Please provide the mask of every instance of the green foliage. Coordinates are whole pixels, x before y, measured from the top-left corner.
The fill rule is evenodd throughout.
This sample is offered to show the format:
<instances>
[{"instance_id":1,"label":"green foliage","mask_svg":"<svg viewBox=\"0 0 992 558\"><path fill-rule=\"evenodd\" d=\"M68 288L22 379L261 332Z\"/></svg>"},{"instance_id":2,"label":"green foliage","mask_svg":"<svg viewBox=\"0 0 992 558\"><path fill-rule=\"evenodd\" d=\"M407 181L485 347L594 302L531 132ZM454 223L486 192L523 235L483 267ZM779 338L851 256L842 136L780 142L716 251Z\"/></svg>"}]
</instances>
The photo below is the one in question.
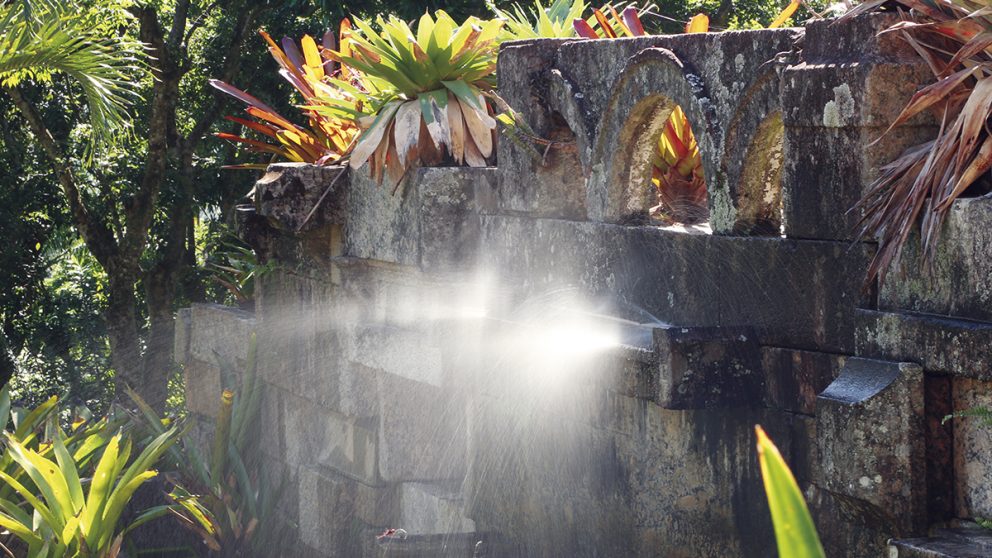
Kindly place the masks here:
<instances>
[{"instance_id":1,"label":"green foliage","mask_svg":"<svg viewBox=\"0 0 992 558\"><path fill-rule=\"evenodd\" d=\"M774 526L779 558L825 558L825 554L802 494L795 479L778 450L760 426L756 426L758 452L763 481Z\"/></svg>"},{"instance_id":2,"label":"green foliage","mask_svg":"<svg viewBox=\"0 0 992 558\"><path fill-rule=\"evenodd\" d=\"M120 527L120 520L137 487L157 474L152 467L180 434L175 427L154 439L132 460L132 439L119 431L122 422L109 419L87 421L81 417L73 420L67 434L60 423L62 411L54 397L30 411L12 408L8 388L4 387L0 392L0 421L14 428L3 433L4 452L0 458L0 525L22 543L28 558L43 557L60 558L64 556L111 558L117 556L124 537L129 530L166 513L167 508L152 508L141 514L126 528Z\"/></svg>"},{"instance_id":3,"label":"green foliage","mask_svg":"<svg viewBox=\"0 0 992 558\"><path fill-rule=\"evenodd\" d=\"M179 478L170 496L174 503L171 509L184 527L197 534L213 556L230 557L266 557L276 554L282 547L286 533L286 523L277 515L276 506L283 492L283 483L276 484L265 478L256 435L261 405L262 384L258 374L256 340L253 334L249 341L247 364L239 375L228 362L218 356L222 372L222 382L226 387L219 395L218 412L209 456L205 456L194 444L185 440L181 447L174 448L171 456L179 468ZM144 423L155 432L163 432L169 420L163 420L135 393L132 397L144 416Z\"/></svg>"},{"instance_id":4,"label":"green foliage","mask_svg":"<svg viewBox=\"0 0 992 558\"><path fill-rule=\"evenodd\" d=\"M986 427L992 427L992 409L984 407L975 407L956 412L946 416L943 418L942 423L945 423L954 418L974 418L978 419L980 424Z\"/></svg>"},{"instance_id":5,"label":"green foliage","mask_svg":"<svg viewBox=\"0 0 992 558\"><path fill-rule=\"evenodd\" d=\"M584 0L553 0L549 6L544 6L540 0L534 0L534 5L530 10L526 10L518 4L514 4L511 9L501 10L490 0L486 4L497 17L505 21L502 40L514 40L540 38L568 38L576 35L572 22L578 18L582 18L586 10L587 5Z\"/></svg>"},{"instance_id":6,"label":"green foliage","mask_svg":"<svg viewBox=\"0 0 992 558\"><path fill-rule=\"evenodd\" d=\"M93 140L101 144L113 143L117 134L128 125L128 110L137 97L129 85L136 74L146 71L139 42L116 36L103 36L94 31L87 19L80 17L75 3L62 0L47 0L39 2L16 0L0 4L0 85L8 88L17 86L24 80L51 83L53 74L61 73L71 77L80 87L86 100Z\"/></svg>"},{"instance_id":7,"label":"green foliage","mask_svg":"<svg viewBox=\"0 0 992 558\"><path fill-rule=\"evenodd\" d=\"M254 250L239 239L233 233L229 232L220 238L214 247L209 251L210 255L205 266L211 273L210 278L228 291L232 302L244 308L249 309L253 308L254 298L254 290L257 279L270 272L274 267L273 261L262 265L258 260Z\"/></svg>"}]
</instances>

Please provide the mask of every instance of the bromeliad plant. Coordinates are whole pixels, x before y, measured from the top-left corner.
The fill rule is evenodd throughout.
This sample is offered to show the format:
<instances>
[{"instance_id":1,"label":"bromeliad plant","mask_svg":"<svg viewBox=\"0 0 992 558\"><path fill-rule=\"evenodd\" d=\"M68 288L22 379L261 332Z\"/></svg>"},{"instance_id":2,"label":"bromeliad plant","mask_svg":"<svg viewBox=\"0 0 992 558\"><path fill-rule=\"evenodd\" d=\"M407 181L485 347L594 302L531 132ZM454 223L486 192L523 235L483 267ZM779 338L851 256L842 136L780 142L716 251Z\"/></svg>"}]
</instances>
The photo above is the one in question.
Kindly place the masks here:
<instances>
[{"instance_id":1,"label":"bromeliad plant","mask_svg":"<svg viewBox=\"0 0 992 558\"><path fill-rule=\"evenodd\" d=\"M924 267L930 270L942 227L953 202L981 181L987 181L992 162L992 136L987 125L992 109L992 16L987 2L979 0L896 0L897 5L910 11L922 20L899 22L885 32L899 32L929 65L937 80L916 93L890 127L889 131L924 111L930 110L941 115L941 125L935 139L908 149L881 170L881 174L853 209L862 213L859 228L860 237L877 239L881 245L869 268L866 287L876 278L882 283L913 230L919 227ZM883 0L871 0L860 5L843 17L851 17L881 7Z\"/></svg>"},{"instance_id":2,"label":"bromeliad plant","mask_svg":"<svg viewBox=\"0 0 992 558\"><path fill-rule=\"evenodd\" d=\"M340 50L325 53L333 60L349 68L349 79L331 79L332 84L350 95L350 99L320 97L321 103L313 107L316 112L326 116L357 121L363 130L350 156L350 167L359 168L368 161L372 177L397 186L409 168L419 165L436 165L448 160L458 165L485 166L493 153L496 123L492 108L483 94L494 87L498 38L503 22L498 20L486 21L471 17L459 26L446 12L438 10L433 16L426 14L420 18L415 32L403 21L393 16L376 19L377 30L368 22L356 18L354 31L342 38Z\"/></svg>"},{"instance_id":3,"label":"bromeliad plant","mask_svg":"<svg viewBox=\"0 0 992 558\"><path fill-rule=\"evenodd\" d=\"M667 221L686 223L695 223L706 220L707 193L700 152L689 122L680 106L676 105L659 136L653 160L652 181L660 203L651 212ZM646 34L639 15L647 9L628 6L618 15L614 6L608 5L601 10L594 10L592 23L583 19L574 19L574 25L579 35L586 38L609 38L642 36ZM708 32L709 20L705 14L698 14L686 24L685 33Z\"/></svg>"},{"instance_id":4,"label":"bromeliad plant","mask_svg":"<svg viewBox=\"0 0 992 558\"><path fill-rule=\"evenodd\" d=\"M583 17L587 7L585 0L554 0L549 6L545 7L540 0L534 0L534 6L529 11L524 9L518 4L514 4L510 10L503 10L499 8L490 0L487 4L492 12L505 23L502 35L503 40L517 40L541 38L565 38L577 36L576 29L572 22Z\"/></svg>"},{"instance_id":5,"label":"bromeliad plant","mask_svg":"<svg viewBox=\"0 0 992 558\"><path fill-rule=\"evenodd\" d=\"M344 101L348 94L328 84L328 79L337 72L333 63L325 59L321 52L335 48L334 34L330 32L325 34L320 45L309 35L303 36L299 46L289 38L282 39L282 48L262 29L260 33L268 45L269 51L281 68L280 73L300 94L304 102L302 109L308 123L306 127L298 126L252 95L219 80L209 80L212 86L246 104L246 112L252 119L227 116L228 120L240 124L264 138L260 141L228 133L217 133L216 137L247 145L252 151L271 155L278 159L294 162L303 162L321 165L337 163L346 155L359 129L352 120L317 111L315 107L330 99ZM267 164L243 164L226 168L264 169ZM348 29L346 19L341 28Z\"/></svg>"}]
</instances>

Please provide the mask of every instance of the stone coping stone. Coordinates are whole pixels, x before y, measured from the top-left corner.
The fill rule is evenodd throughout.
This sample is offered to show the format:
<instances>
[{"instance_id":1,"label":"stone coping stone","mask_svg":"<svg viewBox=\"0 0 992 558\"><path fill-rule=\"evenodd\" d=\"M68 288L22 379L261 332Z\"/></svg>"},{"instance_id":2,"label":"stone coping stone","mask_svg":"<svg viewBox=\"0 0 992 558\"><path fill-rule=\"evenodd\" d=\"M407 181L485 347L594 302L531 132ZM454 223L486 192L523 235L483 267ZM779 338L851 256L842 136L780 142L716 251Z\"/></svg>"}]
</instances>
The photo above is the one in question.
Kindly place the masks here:
<instances>
[{"instance_id":1,"label":"stone coping stone","mask_svg":"<svg viewBox=\"0 0 992 558\"><path fill-rule=\"evenodd\" d=\"M992 381L992 323L957 319L923 314L899 313L860 309L856 311L857 323L855 334L857 354L867 357L916 362L921 364L928 372L947 374Z\"/></svg>"},{"instance_id":2,"label":"stone coping stone","mask_svg":"<svg viewBox=\"0 0 992 558\"><path fill-rule=\"evenodd\" d=\"M889 558L985 558L992 555L992 531L973 524L967 523L959 527L946 529L937 529L933 536L890 540L888 554Z\"/></svg>"},{"instance_id":3,"label":"stone coping stone","mask_svg":"<svg viewBox=\"0 0 992 558\"><path fill-rule=\"evenodd\" d=\"M483 256L498 283L517 285L521 292L537 295L568 287L594 298L601 296L621 299L666 323L700 326L752 326L761 343L844 353L853 352L854 309L862 301L861 286L871 249L842 242L806 241L778 238L683 234L654 227L635 227L586 222L496 215L482 217Z\"/></svg>"}]
</instances>

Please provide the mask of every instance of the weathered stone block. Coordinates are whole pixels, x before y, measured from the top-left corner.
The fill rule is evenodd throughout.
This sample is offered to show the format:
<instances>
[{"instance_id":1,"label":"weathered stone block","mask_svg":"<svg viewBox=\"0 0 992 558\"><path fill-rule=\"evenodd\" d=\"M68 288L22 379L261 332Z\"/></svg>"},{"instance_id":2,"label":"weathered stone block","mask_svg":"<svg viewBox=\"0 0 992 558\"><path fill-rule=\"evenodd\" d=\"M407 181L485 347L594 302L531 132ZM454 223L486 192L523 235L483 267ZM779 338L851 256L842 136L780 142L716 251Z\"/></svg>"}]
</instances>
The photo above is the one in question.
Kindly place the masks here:
<instances>
[{"instance_id":1,"label":"weathered stone block","mask_svg":"<svg viewBox=\"0 0 992 558\"><path fill-rule=\"evenodd\" d=\"M396 492L393 488L370 486L315 467L301 467L299 475L299 529L301 542L312 549L319 551L319 556L350 558L359 555L363 546L362 535L365 528L385 525L395 516L397 508Z\"/></svg>"},{"instance_id":2,"label":"weathered stone block","mask_svg":"<svg viewBox=\"0 0 992 558\"><path fill-rule=\"evenodd\" d=\"M386 481L406 481L459 479L464 475L466 464L466 436L464 400L449 391L406 378L384 374L377 376L379 400L379 422L378 429L379 451L379 477Z\"/></svg>"},{"instance_id":3,"label":"weathered stone block","mask_svg":"<svg viewBox=\"0 0 992 558\"><path fill-rule=\"evenodd\" d=\"M378 438L374 422L368 419L349 417L326 409L306 399L285 392L281 395L282 403L282 421L285 439L285 459L290 465L305 466L320 465L369 484L378 484Z\"/></svg>"},{"instance_id":4,"label":"weathered stone block","mask_svg":"<svg viewBox=\"0 0 992 558\"><path fill-rule=\"evenodd\" d=\"M428 535L432 534L449 535L475 532L474 522L464 516L464 505L457 485L413 482L403 482L399 488L400 512L395 527L404 529L408 535Z\"/></svg>"},{"instance_id":5,"label":"weathered stone block","mask_svg":"<svg viewBox=\"0 0 992 558\"><path fill-rule=\"evenodd\" d=\"M857 310L858 322L856 333L856 353L866 357L919 362L926 370L992 381L992 351L988 351L992 343L992 323L950 319L932 316Z\"/></svg>"},{"instance_id":6,"label":"weathered stone block","mask_svg":"<svg viewBox=\"0 0 992 558\"><path fill-rule=\"evenodd\" d=\"M244 363L246 358L251 334L256 330L256 322L253 314L237 309L215 304L197 304L192 305L190 311L190 331L189 356L202 362L217 363L219 358L234 367Z\"/></svg>"},{"instance_id":7,"label":"weathered stone block","mask_svg":"<svg viewBox=\"0 0 992 558\"><path fill-rule=\"evenodd\" d=\"M585 176L589 160L580 161L579 150L585 149L588 138L583 115L570 96L565 98L555 92L552 73L559 46L566 42L559 39L538 40L505 43L501 47L497 73L501 95L521 116L539 137L559 142L562 146L549 148L544 154L545 146L534 144L531 151L504 137L498 142L498 206L500 210L575 219L585 219Z\"/></svg>"},{"instance_id":8,"label":"weathered stone block","mask_svg":"<svg viewBox=\"0 0 992 558\"><path fill-rule=\"evenodd\" d=\"M417 170L416 178L418 190L420 229L420 267L425 270L442 271L457 269L471 269L476 262L480 242L479 204L488 204L496 189L496 168L426 168Z\"/></svg>"},{"instance_id":9,"label":"weathered stone block","mask_svg":"<svg viewBox=\"0 0 992 558\"><path fill-rule=\"evenodd\" d=\"M565 287L595 296L634 301L647 313L666 323L695 326L750 326L759 331L763 342L849 353L853 348L854 306L861 300L860 289L869 253L865 247L836 242L803 242L762 237L738 237L688 234L652 227L605 226L597 224L545 219L534 220L505 216L485 216L483 223L483 240L491 266L498 274L493 279L526 292L548 292Z\"/></svg>"},{"instance_id":10,"label":"weathered stone block","mask_svg":"<svg viewBox=\"0 0 992 558\"><path fill-rule=\"evenodd\" d=\"M425 332L411 329L386 326L361 328L357 332L357 336L354 351L350 356L357 363L365 367L429 385L440 387L443 382L442 358L440 348L429 344Z\"/></svg>"},{"instance_id":11,"label":"weathered stone block","mask_svg":"<svg viewBox=\"0 0 992 558\"><path fill-rule=\"evenodd\" d=\"M409 185L415 179L417 173L413 173L401 183L401 191L393 192L372 180L367 171L367 166L351 174L351 179L347 221L345 225L345 255L412 266L419 265L419 246L418 189Z\"/></svg>"},{"instance_id":12,"label":"weathered stone block","mask_svg":"<svg viewBox=\"0 0 992 558\"><path fill-rule=\"evenodd\" d=\"M771 407L808 415L814 415L817 396L839 375L846 359L843 355L786 349L773 347L763 347L762 351L766 405Z\"/></svg>"},{"instance_id":13,"label":"weathered stone block","mask_svg":"<svg viewBox=\"0 0 992 558\"><path fill-rule=\"evenodd\" d=\"M975 417L963 418L953 418L953 444L956 515L963 518L992 517L992 427L981 418ZM964 378L954 378L952 382L953 398L953 408L956 413L981 408L992 409L992 383Z\"/></svg>"},{"instance_id":14,"label":"weathered stone block","mask_svg":"<svg viewBox=\"0 0 992 558\"><path fill-rule=\"evenodd\" d=\"M922 368L916 364L878 361L849 357L839 377L818 397L816 409L816 428L822 476L816 483L829 491L859 503L863 513L880 519L893 533L911 532L924 526L926 521L926 486L924 393Z\"/></svg>"},{"instance_id":15,"label":"weathered stone block","mask_svg":"<svg viewBox=\"0 0 992 558\"><path fill-rule=\"evenodd\" d=\"M889 273L879 292L879 307L883 309L906 310L963 317L977 320L992 321L992 195L983 197L959 199L951 207L932 261L932 271L928 273L921 258L919 236L914 233L900 255L900 260Z\"/></svg>"},{"instance_id":16,"label":"weathered stone block","mask_svg":"<svg viewBox=\"0 0 992 558\"><path fill-rule=\"evenodd\" d=\"M210 417L216 416L219 407L222 390L221 373L218 367L193 358L186 361L184 369L185 397L186 408L192 413Z\"/></svg>"},{"instance_id":17,"label":"weathered stone block","mask_svg":"<svg viewBox=\"0 0 992 558\"><path fill-rule=\"evenodd\" d=\"M966 524L952 528L937 529L931 536L905 539L890 540L888 544L888 557L893 558L981 558L992 555L992 535L989 530L974 524Z\"/></svg>"},{"instance_id":18,"label":"weathered stone block","mask_svg":"<svg viewBox=\"0 0 992 558\"><path fill-rule=\"evenodd\" d=\"M348 204L349 180L347 168L338 166L320 166L298 163L278 163L269 166L265 175L257 181L253 193L257 214L267 219L274 228L292 234L317 230L329 224L340 224L345 222L345 215ZM310 215L319 200L321 205L312 216Z\"/></svg>"},{"instance_id":19,"label":"weathered stone block","mask_svg":"<svg viewBox=\"0 0 992 558\"><path fill-rule=\"evenodd\" d=\"M758 405L761 400L762 381L760 352L753 332L745 330L728 330L713 328L673 328L655 328L656 352L659 360L658 391L656 402L666 409L697 409L701 408Z\"/></svg>"},{"instance_id":20,"label":"weathered stone block","mask_svg":"<svg viewBox=\"0 0 992 558\"><path fill-rule=\"evenodd\" d=\"M781 80L783 120L785 128L784 144L783 199L785 232L788 237L844 240L854 238L858 214L849 212L878 174L877 168L895 159L904 149L932 138L936 130L936 120L927 113L916 116L905 125L880 138L921 84L932 80L932 74L926 64L900 41L893 40L894 33L877 38L875 34L899 20L891 15L872 15L838 24L834 22L810 24L804 48L804 59L784 69ZM865 40L864 46L849 44L851 37L837 33L845 28Z\"/></svg>"}]
</instances>

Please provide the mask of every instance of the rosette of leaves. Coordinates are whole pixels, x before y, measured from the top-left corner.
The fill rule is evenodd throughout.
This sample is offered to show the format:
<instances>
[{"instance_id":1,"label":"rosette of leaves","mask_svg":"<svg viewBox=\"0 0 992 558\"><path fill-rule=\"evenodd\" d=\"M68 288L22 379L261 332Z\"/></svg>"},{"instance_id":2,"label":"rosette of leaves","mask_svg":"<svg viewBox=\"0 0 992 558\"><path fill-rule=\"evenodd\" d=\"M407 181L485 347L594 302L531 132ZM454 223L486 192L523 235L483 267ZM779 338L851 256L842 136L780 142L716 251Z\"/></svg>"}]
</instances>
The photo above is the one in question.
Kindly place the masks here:
<instances>
[{"instance_id":1,"label":"rosette of leaves","mask_svg":"<svg viewBox=\"0 0 992 558\"><path fill-rule=\"evenodd\" d=\"M369 23L356 18L354 31L342 37L342 50L329 52L330 58L350 68L350 79L334 79L332 83L351 95L352 99L321 98L321 104L313 106L318 113L358 121L363 130L350 155L350 166L357 169L369 162L371 176L380 183L385 177L395 188L411 166L449 164L485 167L494 150L496 122L493 112L483 93L494 88L498 39L503 22L498 20L484 21L471 16L459 26L446 12L438 10L435 15L425 14L420 19L415 33L404 21L392 16L375 20L378 30Z\"/></svg>"},{"instance_id":2,"label":"rosette of leaves","mask_svg":"<svg viewBox=\"0 0 992 558\"><path fill-rule=\"evenodd\" d=\"M922 88L914 95L886 133L924 111L931 111L940 118L941 124L935 139L909 148L880 170L880 175L853 209L862 215L858 225L860 237L879 240L879 248L870 265L865 284L867 288L876 278L883 283L887 272L897 261L902 248L914 229L919 228L924 270L931 269L942 226L954 201L966 193L979 194L989 191L989 172L992 167L992 136L987 125L992 112L992 15L987 2L972 0L895 0L894 5L910 11L918 19L899 22L885 32L900 34L928 64L936 77L935 82ZM872 0L862 4L843 17L852 17L881 7L885 2Z\"/></svg>"},{"instance_id":3,"label":"rosette of leaves","mask_svg":"<svg viewBox=\"0 0 992 558\"><path fill-rule=\"evenodd\" d=\"M516 40L540 38L566 38L576 36L576 30L572 22L582 17L588 7L584 0L555 0L548 6L544 6L540 0L535 0L532 9L526 10L518 4L514 4L509 10L503 10L497 7L491 1L487 3L491 11L500 19L505 21L503 40Z\"/></svg>"},{"instance_id":4,"label":"rosette of leaves","mask_svg":"<svg viewBox=\"0 0 992 558\"><path fill-rule=\"evenodd\" d=\"M348 151L358 131L358 126L351 120L319 112L313 108L325 99L344 99L347 94L329 84L330 77L338 72L334 63L324 57L322 51L333 49L335 45L334 33L325 33L320 45L312 36L305 35L298 46L292 39L282 38L281 47L263 29L260 34L268 44L269 51L280 67L280 75L293 86L304 100L301 110L307 121L307 127L297 125L257 98L220 80L210 80L211 85L246 104L246 112L250 118L224 117L254 132L262 139L253 139L229 133L216 133L217 137L246 145L253 151L272 155L277 159L321 165L337 163ZM266 163L235 165L226 168L265 169ZM346 20L342 25L342 30L347 28Z\"/></svg>"}]
</instances>

